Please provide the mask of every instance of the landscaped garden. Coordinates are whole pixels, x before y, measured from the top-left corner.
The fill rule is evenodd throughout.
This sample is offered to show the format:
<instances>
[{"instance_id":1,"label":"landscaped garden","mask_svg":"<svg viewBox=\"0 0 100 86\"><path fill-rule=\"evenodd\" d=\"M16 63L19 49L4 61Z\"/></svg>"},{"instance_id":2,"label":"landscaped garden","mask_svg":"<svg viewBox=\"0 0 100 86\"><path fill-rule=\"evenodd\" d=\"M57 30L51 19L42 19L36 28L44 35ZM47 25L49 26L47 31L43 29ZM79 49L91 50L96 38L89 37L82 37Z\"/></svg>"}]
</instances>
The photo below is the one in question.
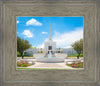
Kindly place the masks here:
<instances>
[{"instance_id":1,"label":"landscaped garden","mask_svg":"<svg viewBox=\"0 0 100 86\"><path fill-rule=\"evenodd\" d=\"M17 67L27 67L33 65L28 63L28 62L17 62Z\"/></svg>"},{"instance_id":2,"label":"landscaped garden","mask_svg":"<svg viewBox=\"0 0 100 86\"><path fill-rule=\"evenodd\" d=\"M73 68L83 68L83 62L81 62L77 63L67 64L67 66L69 66Z\"/></svg>"}]
</instances>

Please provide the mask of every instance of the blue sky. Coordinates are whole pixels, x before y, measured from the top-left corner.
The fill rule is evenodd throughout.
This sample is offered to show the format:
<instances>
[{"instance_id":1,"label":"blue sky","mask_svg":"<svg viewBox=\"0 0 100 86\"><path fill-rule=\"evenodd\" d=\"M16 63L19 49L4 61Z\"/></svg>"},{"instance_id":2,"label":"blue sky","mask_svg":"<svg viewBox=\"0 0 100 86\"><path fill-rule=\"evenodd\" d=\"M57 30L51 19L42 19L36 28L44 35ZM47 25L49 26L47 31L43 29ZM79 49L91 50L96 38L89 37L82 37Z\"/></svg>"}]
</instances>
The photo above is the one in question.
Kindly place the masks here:
<instances>
[{"instance_id":1,"label":"blue sky","mask_svg":"<svg viewBox=\"0 0 100 86\"><path fill-rule=\"evenodd\" d=\"M21 39L25 39L29 41L29 43L33 46L31 47L36 47L43 48L43 44L45 40L46 41L48 39L50 26L50 21L51 23L51 33L53 41L55 41L57 44L57 48L66 48L71 47L71 44L80 39L83 38L83 17L17 17L17 36L23 38Z\"/></svg>"}]
</instances>

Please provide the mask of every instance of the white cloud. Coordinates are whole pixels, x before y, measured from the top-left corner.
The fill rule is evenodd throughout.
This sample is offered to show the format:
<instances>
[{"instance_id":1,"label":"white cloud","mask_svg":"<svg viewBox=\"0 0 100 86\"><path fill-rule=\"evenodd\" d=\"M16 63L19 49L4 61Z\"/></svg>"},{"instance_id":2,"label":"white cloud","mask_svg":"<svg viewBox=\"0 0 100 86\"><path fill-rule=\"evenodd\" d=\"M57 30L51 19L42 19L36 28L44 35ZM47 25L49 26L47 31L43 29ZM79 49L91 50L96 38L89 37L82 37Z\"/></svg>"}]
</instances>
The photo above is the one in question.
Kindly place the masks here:
<instances>
[{"instance_id":1,"label":"white cloud","mask_svg":"<svg viewBox=\"0 0 100 86\"><path fill-rule=\"evenodd\" d=\"M76 30L74 31L62 33L58 32L55 32L53 38L52 36L54 42L55 40L56 43L56 47L59 48L59 47L62 48L70 48L71 47L71 43L72 44L76 41L81 39L82 37L83 39L83 29L81 26L80 28L76 28ZM44 41L42 44L37 46L39 48L43 48L44 46ZM46 37L45 42L47 39Z\"/></svg>"},{"instance_id":2,"label":"white cloud","mask_svg":"<svg viewBox=\"0 0 100 86\"><path fill-rule=\"evenodd\" d=\"M64 47L62 48L67 48L71 47L71 44L78 40L81 40L79 39L83 38L83 28L76 28L76 30L74 30L76 31L66 32L62 34L58 32L55 32L54 36L52 37L55 42L56 40L57 47L62 47L60 48Z\"/></svg>"},{"instance_id":3,"label":"white cloud","mask_svg":"<svg viewBox=\"0 0 100 86\"><path fill-rule=\"evenodd\" d=\"M18 23L19 23L18 19L17 22Z\"/></svg>"},{"instance_id":4,"label":"white cloud","mask_svg":"<svg viewBox=\"0 0 100 86\"><path fill-rule=\"evenodd\" d=\"M38 44L37 48L44 48L44 44L43 43L39 45Z\"/></svg>"},{"instance_id":5,"label":"white cloud","mask_svg":"<svg viewBox=\"0 0 100 86\"><path fill-rule=\"evenodd\" d=\"M47 34L47 32L42 32L42 34Z\"/></svg>"},{"instance_id":6,"label":"white cloud","mask_svg":"<svg viewBox=\"0 0 100 86\"><path fill-rule=\"evenodd\" d=\"M32 18L32 19L26 22L26 25L29 26L29 25L40 26L43 24L41 23L35 19Z\"/></svg>"},{"instance_id":7,"label":"white cloud","mask_svg":"<svg viewBox=\"0 0 100 86\"><path fill-rule=\"evenodd\" d=\"M27 37L33 37L33 34L29 31L31 30L25 30L23 31L25 32L21 33Z\"/></svg>"}]
</instances>

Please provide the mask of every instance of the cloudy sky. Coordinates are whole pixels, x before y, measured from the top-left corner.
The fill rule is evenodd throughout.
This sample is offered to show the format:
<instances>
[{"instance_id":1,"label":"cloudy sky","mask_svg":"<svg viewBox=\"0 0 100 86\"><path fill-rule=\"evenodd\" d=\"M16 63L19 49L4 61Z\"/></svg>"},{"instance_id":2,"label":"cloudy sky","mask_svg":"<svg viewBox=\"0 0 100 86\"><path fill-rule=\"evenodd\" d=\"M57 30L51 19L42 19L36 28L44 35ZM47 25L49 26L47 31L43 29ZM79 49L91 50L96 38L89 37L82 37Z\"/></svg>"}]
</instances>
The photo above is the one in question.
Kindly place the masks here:
<instances>
[{"instance_id":1,"label":"cloudy sky","mask_svg":"<svg viewBox=\"0 0 100 86\"><path fill-rule=\"evenodd\" d=\"M48 40L50 26L49 22L51 22L51 33L53 41L55 41L57 45L57 48L67 48L71 47L71 44L80 39L83 38L83 17L17 17L16 24L17 22L17 36L23 39L25 39L29 41L29 42L32 46L33 47L43 48L44 44L43 46L44 41Z\"/></svg>"}]
</instances>

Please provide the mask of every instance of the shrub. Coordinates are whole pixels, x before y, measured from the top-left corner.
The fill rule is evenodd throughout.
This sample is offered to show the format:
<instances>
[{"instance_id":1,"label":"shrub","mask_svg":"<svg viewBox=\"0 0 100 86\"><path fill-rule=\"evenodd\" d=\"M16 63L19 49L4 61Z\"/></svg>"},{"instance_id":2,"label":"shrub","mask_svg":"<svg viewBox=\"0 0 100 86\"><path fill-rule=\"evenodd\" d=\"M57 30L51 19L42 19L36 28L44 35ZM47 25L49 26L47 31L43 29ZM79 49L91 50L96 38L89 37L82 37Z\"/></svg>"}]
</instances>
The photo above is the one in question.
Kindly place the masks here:
<instances>
[{"instance_id":1,"label":"shrub","mask_svg":"<svg viewBox=\"0 0 100 86\"><path fill-rule=\"evenodd\" d=\"M17 57L21 57L21 53L17 51Z\"/></svg>"},{"instance_id":2,"label":"shrub","mask_svg":"<svg viewBox=\"0 0 100 86\"><path fill-rule=\"evenodd\" d=\"M40 51L40 53L43 53L43 51Z\"/></svg>"},{"instance_id":3,"label":"shrub","mask_svg":"<svg viewBox=\"0 0 100 86\"><path fill-rule=\"evenodd\" d=\"M26 53L28 52L24 52L24 55L28 54Z\"/></svg>"},{"instance_id":4,"label":"shrub","mask_svg":"<svg viewBox=\"0 0 100 86\"><path fill-rule=\"evenodd\" d=\"M60 51L57 52L60 53Z\"/></svg>"},{"instance_id":5,"label":"shrub","mask_svg":"<svg viewBox=\"0 0 100 86\"><path fill-rule=\"evenodd\" d=\"M62 51L58 51L58 53L62 53Z\"/></svg>"}]
</instances>

